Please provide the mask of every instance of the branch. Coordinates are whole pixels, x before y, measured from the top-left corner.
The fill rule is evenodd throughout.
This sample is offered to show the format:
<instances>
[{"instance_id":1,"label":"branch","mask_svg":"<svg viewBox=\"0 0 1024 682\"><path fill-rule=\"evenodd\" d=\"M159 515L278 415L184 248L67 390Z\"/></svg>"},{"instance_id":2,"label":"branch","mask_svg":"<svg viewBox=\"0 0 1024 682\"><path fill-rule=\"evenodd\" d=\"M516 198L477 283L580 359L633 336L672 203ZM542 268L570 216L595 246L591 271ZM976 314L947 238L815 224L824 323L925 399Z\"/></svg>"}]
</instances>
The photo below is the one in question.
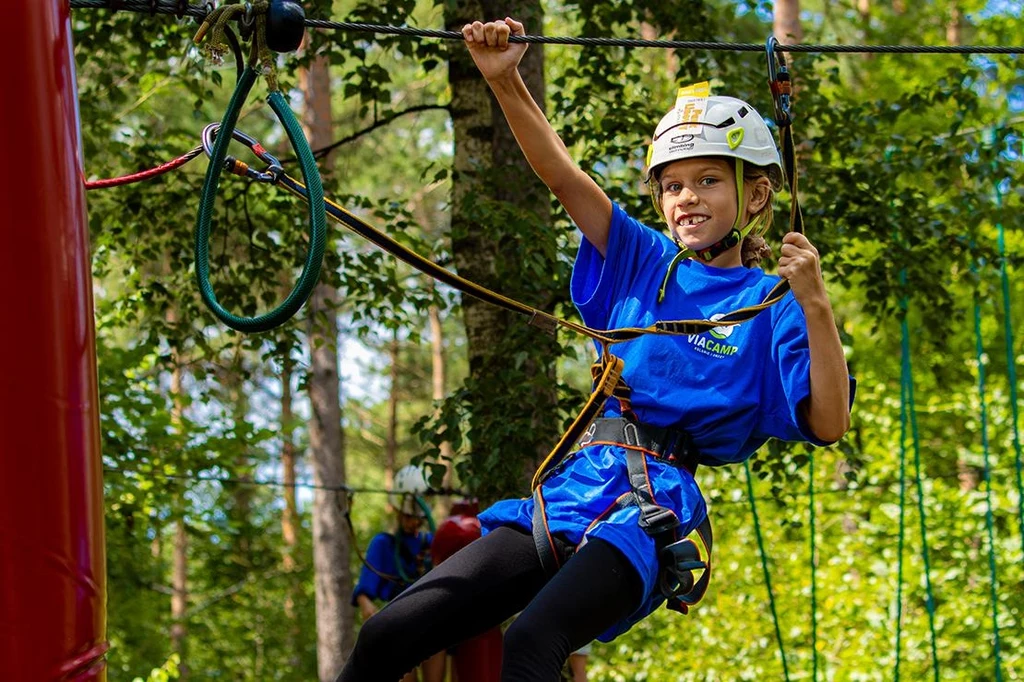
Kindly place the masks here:
<instances>
[{"instance_id":1,"label":"branch","mask_svg":"<svg viewBox=\"0 0 1024 682\"><path fill-rule=\"evenodd\" d=\"M384 118L376 121L368 127L338 140L323 148L314 150L313 155L315 159L321 159L327 156L330 152L339 147L354 141L365 135L370 133L377 129L388 125L399 118L409 114L432 110L439 110L450 111L450 104L426 104L417 105L401 111L395 112ZM283 160L289 162L294 162L298 158L293 157Z\"/></svg>"}]
</instances>

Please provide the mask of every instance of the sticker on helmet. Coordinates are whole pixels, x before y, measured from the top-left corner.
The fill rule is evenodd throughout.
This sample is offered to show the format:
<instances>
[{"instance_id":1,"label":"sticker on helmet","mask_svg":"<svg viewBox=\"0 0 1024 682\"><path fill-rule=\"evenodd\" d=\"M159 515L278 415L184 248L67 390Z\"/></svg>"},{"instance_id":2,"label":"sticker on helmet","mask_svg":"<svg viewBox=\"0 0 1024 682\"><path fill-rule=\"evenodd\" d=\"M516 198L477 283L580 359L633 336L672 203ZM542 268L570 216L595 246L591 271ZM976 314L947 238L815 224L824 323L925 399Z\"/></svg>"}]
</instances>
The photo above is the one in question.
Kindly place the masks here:
<instances>
[{"instance_id":1,"label":"sticker on helmet","mask_svg":"<svg viewBox=\"0 0 1024 682\"><path fill-rule=\"evenodd\" d=\"M677 132L684 133L699 131L702 126L698 124L707 108L708 98L710 94L710 84L707 80L679 88L676 96L675 109L678 113L678 121L682 124L690 124L681 126Z\"/></svg>"}]
</instances>

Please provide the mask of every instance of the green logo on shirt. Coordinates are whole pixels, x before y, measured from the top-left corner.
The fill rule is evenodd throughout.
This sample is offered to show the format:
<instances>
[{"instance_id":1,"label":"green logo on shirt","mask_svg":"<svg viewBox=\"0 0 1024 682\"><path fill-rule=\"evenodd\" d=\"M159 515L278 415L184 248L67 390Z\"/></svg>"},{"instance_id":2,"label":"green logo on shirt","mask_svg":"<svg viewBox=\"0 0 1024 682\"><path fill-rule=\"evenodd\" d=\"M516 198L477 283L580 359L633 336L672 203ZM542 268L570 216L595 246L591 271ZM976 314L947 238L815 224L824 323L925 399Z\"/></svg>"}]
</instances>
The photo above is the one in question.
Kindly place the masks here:
<instances>
[{"instance_id":1,"label":"green logo on shirt","mask_svg":"<svg viewBox=\"0 0 1024 682\"><path fill-rule=\"evenodd\" d=\"M734 326L730 325L713 328L707 332L713 338L708 338L701 334L694 334L688 335L687 340L695 349L704 354L717 358L722 358L734 355L739 351L738 346L723 342L734 333ZM716 321L722 318L723 314L718 313L710 317L710 321Z\"/></svg>"}]
</instances>

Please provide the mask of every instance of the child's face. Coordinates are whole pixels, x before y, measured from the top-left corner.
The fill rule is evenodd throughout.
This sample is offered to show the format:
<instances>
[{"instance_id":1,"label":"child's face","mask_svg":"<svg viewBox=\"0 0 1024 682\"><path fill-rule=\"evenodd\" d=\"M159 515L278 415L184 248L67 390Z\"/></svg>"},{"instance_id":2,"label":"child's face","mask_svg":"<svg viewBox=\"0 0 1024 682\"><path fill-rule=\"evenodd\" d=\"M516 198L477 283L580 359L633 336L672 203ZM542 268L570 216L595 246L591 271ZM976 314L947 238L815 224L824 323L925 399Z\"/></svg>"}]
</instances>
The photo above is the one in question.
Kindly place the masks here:
<instances>
[{"instance_id":1,"label":"child's face","mask_svg":"<svg viewBox=\"0 0 1024 682\"><path fill-rule=\"evenodd\" d=\"M682 245L695 250L711 246L726 236L734 226L737 210L737 193L734 168L727 160L709 157L700 157L672 162L663 169L659 178L662 194L662 208L668 224L673 234Z\"/></svg>"},{"instance_id":2,"label":"child's face","mask_svg":"<svg viewBox=\"0 0 1024 682\"><path fill-rule=\"evenodd\" d=\"M422 524L422 519L415 515L407 514L399 512L399 523L402 530L405 534L410 535L416 534Z\"/></svg>"}]
</instances>

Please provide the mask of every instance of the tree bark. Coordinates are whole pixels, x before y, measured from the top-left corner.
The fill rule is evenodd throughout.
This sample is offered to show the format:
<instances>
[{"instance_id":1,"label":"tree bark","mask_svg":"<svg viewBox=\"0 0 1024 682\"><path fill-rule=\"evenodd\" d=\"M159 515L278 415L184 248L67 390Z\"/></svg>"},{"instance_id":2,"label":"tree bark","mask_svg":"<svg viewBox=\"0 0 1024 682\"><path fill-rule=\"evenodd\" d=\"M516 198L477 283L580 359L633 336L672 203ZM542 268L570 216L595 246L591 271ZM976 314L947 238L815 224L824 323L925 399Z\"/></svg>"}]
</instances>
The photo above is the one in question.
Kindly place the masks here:
<instances>
[{"instance_id":1,"label":"tree bark","mask_svg":"<svg viewBox=\"0 0 1024 682\"><path fill-rule=\"evenodd\" d=\"M172 562L171 629L171 650L179 656L179 679L183 682L189 678L187 647L188 561L188 540L185 516L186 499L183 493L178 496L179 515L174 525L175 531ZM175 363L171 379L172 423L180 434L184 409L182 372L176 351L174 355ZM169 317L173 320L173 314Z\"/></svg>"},{"instance_id":2,"label":"tree bark","mask_svg":"<svg viewBox=\"0 0 1024 682\"><path fill-rule=\"evenodd\" d=\"M774 4L773 27L773 34L780 43L800 43L803 39L803 33L800 18L800 7L799 0L776 0Z\"/></svg>"},{"instance_id":3,"label":"tree bark","mask_svg":"<svg viewBox=\"0 0 1024 682\"><path fill-rule=\"evenodd\" d=\"M950 5L950 11L948 20L946 26L946 35L947 43L951 46L958 46L962 44L962 33L963 17L961 9L958 2L954 0Z\"/></svg>"},{"instance_id":4,"label":"tree bark","mask_svg":"<svg viewBox=\"0 0 1024 682\"><path fill-rule=\"evenodd\" d=\"M171 606L172 618L171 635L172 651L179 655L179 674L178 679L182 681L187 680L189 676L189 668L186 649L187 627L186 623L187 613L188 590L187 583L188 569L187 562L188 540L185 520L183 516L175 522L175 536L173 550L172 589Z\"/></svg>"},{"instance_id":5,"label":"tree bark","mask_svg":"<svg viewBox=\"0 0 1024 682\"><path fill-rule=\"evenodd\" d=\"M522 236L501 221L481 221L480 204L505 201L520 210L528 206L539 226L550 224L550 194L528 165L501 111L465 49L453 49L449 63L455 148L451 229L454 260L460 275L520 300L530 296L534 305L547 305L554 297L550 291L539 291L535 281L527 283L506 255L522 241ZM471 398L472 446L482 480L492 474L486 470L490 463L504 463L520 457L519 485L523 487L557 435L552 416L556 413L555 370L557 343L530 329L529 344L516 335L524 333L522 321L508 312L468 296L462 299L471 384L477 387ZM446 5L445 25L454 31L471 21L509 15L523 21L529 34L541 33L543 13L539 0L523 0L502 4L472 0L456 0ZM544 52L535 45L525 53L519 69L534 99L544 108ZM524 349L530 358L522 366L521 386L536 386L528 401L510 400L502 373L508 369L509 356ZM522 425L514 441L498 443L486 439L493 424L503 425L510 418ZM510 417L510 402L526 406Z\"/></svg>"},{"instance_id":6,"label":"tree bark","mask_svg":"<svg viewBox=\"0 0 1024 682\"><path fill-rule=\"evenodd\" d=\"M283 544L282 567L289 585L285 599L284 610L288 625L287 643L291 653L290 662L293 667L298 667L301 661L298 653L299 631L299 624L295 607L301 586L295 575L298 527L298 515L296 497L296 451L294 439L293 397L291 383L294 370L294 364L286 349L282 362L281 384L282 390L280 419L282 439L282 452L281 457L284 487L283 491L284 503L282 514L282 536Z\"/></svg>"},{"instance_id":7,"label":"tree bark","mask_svg":"<svg viewBox=\"0 0 1024 682\"><path fill-rule=\"evenodd\" d=\"M312 414L309 426L310 446L316 486L313 509L313 541L317 634L318 676L322 682L332 682L340 671L353 643L353 612L349 600L352 588L349 539L345 526L347 499L343 489L346 482L344 442L341 421L337 311L337 292L332 285L322 282L316 286L307 306L311 368L309 387ZM325 57L316 57L308 68L300 70L299 80L306 104L303 115L304 128L313 148L324 147L332 141L331 114L328 63ZM321 173L329 172L326 158L321 164Z\"/></svg>"},{"instance_id":8,"label":"tree bark","mask_svg":"<svg viewBox=\"0 0 1024 682\"><path fill-rule=\"evenodd\" d=\"M399 342L396 330L389 345L390 375L389 373L390 385L388 403L388 419L385 454L385 488L389 490L393 488L397 456L397 432L399 353Z\"/></svg>"},{"instance_id":9,"label":"tree bark","mask_svg":"<svg viewBox=\"0 0 1024 682\"><path fill-rule=\"evenodd\" d=\"M439 306L431 305L428 310L431 335L432 378L432 398L437 404L446 397L446 361L444 349L444 341L443 326ZM451 486L451 461L453 454L451 443L446 440L440 444L440 455L446 467L445 477L443 483L445 487ZM431 287L435 286L431 281Z\"/></svg>"}]
</instances>

